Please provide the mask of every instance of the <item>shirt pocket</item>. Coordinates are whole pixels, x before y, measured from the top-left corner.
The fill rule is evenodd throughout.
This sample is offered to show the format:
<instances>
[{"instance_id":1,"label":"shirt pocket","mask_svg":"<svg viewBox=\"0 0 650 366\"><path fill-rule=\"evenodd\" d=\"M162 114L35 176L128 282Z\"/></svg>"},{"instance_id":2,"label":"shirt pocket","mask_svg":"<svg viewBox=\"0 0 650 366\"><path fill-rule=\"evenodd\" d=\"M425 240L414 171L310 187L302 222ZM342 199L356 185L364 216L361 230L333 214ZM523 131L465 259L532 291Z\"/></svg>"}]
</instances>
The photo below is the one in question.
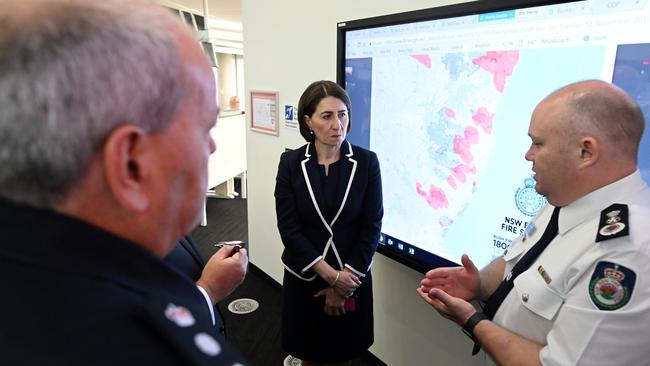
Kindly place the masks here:
<instances>
[{"instance_id":1,"label":"shirt pocket","mask_svg":"<svg viewBox=\"0 0 650 366\"><path fill-rule=\"evenodd\" d=\"M563 297L548 286L538 271L534 269L529 269L517 277L514 281L514 288L517 293L518 301L529 310L543 318L548 320L552 320L562 305L564 301Z\"/></svg>"}]
</instances>

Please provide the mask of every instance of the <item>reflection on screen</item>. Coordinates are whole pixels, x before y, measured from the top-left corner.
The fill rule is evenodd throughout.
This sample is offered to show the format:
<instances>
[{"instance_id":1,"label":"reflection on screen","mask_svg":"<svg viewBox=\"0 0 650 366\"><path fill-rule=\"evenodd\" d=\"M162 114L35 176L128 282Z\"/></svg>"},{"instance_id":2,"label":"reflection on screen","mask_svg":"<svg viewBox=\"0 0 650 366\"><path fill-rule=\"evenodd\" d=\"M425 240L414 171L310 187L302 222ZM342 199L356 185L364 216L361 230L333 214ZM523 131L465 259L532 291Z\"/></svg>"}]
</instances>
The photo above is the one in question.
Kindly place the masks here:
<instances>
[{"instance_id":1,"label":"reflection on screen","mask_svg":"<svg viewBox=\"0 0 650 366\"><path fill-rule=\"evenodd\" d=\"M467 252L480 268L503 253L513 239L525 232L527 223L546 203L546 199L535 192L530 163L523 158L530 143L527 133L531 113L538 102L555 89L572 82L585 79L601 79L613 82L627 91L642 107L647 119L650 114L650 10L646 1L625 1L584 1L508 10L394 25L345 30L343 80L352 100L352 142L369 148L378 154L382 170L385 215L380 245L385 249L414 260L425 268L459 261L462 254ZM645 179L650 178L650 144L645 135L640 154L640 165Z\"/></svg>"}]
</instances>

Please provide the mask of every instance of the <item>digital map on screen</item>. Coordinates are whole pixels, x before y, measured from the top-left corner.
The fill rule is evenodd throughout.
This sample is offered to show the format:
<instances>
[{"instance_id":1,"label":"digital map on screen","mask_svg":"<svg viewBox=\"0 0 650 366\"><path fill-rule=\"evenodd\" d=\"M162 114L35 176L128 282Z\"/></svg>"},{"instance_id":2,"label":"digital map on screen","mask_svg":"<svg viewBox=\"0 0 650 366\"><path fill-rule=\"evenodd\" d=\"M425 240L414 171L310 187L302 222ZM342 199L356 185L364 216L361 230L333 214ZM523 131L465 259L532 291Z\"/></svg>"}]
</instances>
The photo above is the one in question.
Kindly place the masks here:
<instances>
[{"instance_id":1,"label":"digital map on screen","mask_svg":"<svg viewBox=\"0 0 650 366\"><path fill-rule=\"evenodd\" d=\"M530 163L523 158L529 143L527 131L533 105L555 87L575 80L575 70L580 67L583 78L600 78L603 63L590 61L603 59L603 47L568 49L537 51L492 51L480 53L449 53L442 55L414 55L396 58L378 59L373 65L374 79L370 144L380 158L383 175L385 218L384 233L401 233L400 238L455 261L473 245L485 247L490 241L495 249L472 251L483 255L472 259L483 264L504 251L501 242L507 242L524 230L524 225L547 201L535 192ZM468 233L473 232L477 242L454 245ZM532 95L530 85L537 85L539 92ZM407 148L393 149L395 143Z\"/></svg>"},{"instance_id":2,"label":"digital map on screen","mask_svg":"<svg viewBox=\"0 0 650 366\"><path fill-rule=\"evenodd\" d=\"M364 34L349 40L351 50L346 61L346 85L353 101L352 117L353 129L362 129L369 148L377 153L381 164L385 211L382 232L392 238L386 245L407 245L410 255L421 249L457 263L466 252L480 268L502 253L512 240L523 233L529 220L546 204L546 199L535 192L532 165L523 157L529 146L528 127L534 107L548 94L567 84L583 79L603 79L617 83L642 104L650 104L631 89L649 66L650 50L647 42L625 46L612 41L616 33L611 29L589 29L584 25L595 24L593 19L553 18L562 9L594 12L581 3L552 9L542 7L525 10L527 15L539 15L541 20L527 28L519 23L509 30L507 23L495 32L471 30L482 25L482 20L515 18L521 11L490 17L470 17L453 20L460 26L442 34L433 30L441 28L440 23L406 27L394 26ZM633 69L638 73L626 78L624 68ZM619 20L604 24L625 24ZM365 127L364 118L371 122Z\"/></svg>"}]
</instances>

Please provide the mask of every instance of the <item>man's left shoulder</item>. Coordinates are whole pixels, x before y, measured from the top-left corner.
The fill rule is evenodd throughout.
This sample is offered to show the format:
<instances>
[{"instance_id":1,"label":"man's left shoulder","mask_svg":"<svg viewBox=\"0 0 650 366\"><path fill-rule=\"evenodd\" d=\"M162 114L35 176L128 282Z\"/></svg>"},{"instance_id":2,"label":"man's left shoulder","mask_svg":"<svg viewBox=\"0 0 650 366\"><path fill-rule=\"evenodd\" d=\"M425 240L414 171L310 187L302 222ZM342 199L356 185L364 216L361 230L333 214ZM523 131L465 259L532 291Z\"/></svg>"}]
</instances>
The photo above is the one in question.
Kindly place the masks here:
<instances>
[{"instance_id":1,"label":"man's left shoulder","mask_svg":"<svg viewBox=\"0 0 650 366\"><path fill-rule=\"evenodd\" d=\"M601 256L593 264L587 290L592 303L598 310L611 311L623 310L629 307L628 303L634 304L635 299L639 298L638 291L642 293L641 298L647 297L648 289L639 283L645 283L650 276L650 268L647 264L650 257L650 231L647 226L650 221L650 206L643 204L623 204L615 203L601 210L596 234L596 245Z\"/></svg>"},{"instance_id":2,"label":"man's left shoulder","mask_svg":"<svg viewBox=\"0 0 650 366\"><path fill-rule=\"evenodd\" d=\"M650 241L650 231L647 226L650 221L650 206L639 204L629 204L615 203L601 210L596 234L596 242L606 242L613 239L622 238L635 242L639 242Z\"/></svg>"}]
</instances>

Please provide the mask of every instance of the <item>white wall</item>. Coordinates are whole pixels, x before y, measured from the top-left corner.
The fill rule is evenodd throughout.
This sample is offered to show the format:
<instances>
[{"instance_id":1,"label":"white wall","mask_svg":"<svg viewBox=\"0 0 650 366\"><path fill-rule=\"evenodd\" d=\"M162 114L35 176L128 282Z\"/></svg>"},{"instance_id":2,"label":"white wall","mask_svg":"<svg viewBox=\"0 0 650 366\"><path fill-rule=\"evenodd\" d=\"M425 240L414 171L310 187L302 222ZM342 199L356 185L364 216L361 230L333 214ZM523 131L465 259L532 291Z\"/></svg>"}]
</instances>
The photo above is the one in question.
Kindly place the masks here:
<instances>
[{"instance_id":1,"label":"white wall","mask_svg":"<svg viewBox=\"0 0 650 366\"><path fill-rule=\"evenodd\" d=\"M246 171L246 122L244 116L240 114L225 116L220 116L217 125L210 132L210 133L217 145L217 151L210 156L208 163L208 187L212 188Z\"/></svg>"},{"instance_id":2,"label":"white wall","mask_svg":"<svg viewBox=\"0 0 650 366\"><path fill-rule=\"evenodd\" d=\"M286 147L293 148L305 144L298 132L283 128L283 109L285 104L297 105L300 94L311 81L322 79L335 80L336 60L336 26L338 22L449 4L456 1L426 0L411 0L407 2L388 0L341 0L319 1L289 0L278 1L258 0L243 0L243 20L246 75L245 80L247 100L251 89L278 91L281 111L279 137L247 131L248 200L248 220L251 261L280 283L283 271L280 259L282 246L276 226L273 191L279 157ZM375 300L375 343L370 351L388 365L483 365L482 355L471 357L471 344L457 326L442 318L420 299L415 291L422 275L384 257L377 253L373 269ZM247 114L247 124L251 123Z\"/></svg>"}]
</instances>

